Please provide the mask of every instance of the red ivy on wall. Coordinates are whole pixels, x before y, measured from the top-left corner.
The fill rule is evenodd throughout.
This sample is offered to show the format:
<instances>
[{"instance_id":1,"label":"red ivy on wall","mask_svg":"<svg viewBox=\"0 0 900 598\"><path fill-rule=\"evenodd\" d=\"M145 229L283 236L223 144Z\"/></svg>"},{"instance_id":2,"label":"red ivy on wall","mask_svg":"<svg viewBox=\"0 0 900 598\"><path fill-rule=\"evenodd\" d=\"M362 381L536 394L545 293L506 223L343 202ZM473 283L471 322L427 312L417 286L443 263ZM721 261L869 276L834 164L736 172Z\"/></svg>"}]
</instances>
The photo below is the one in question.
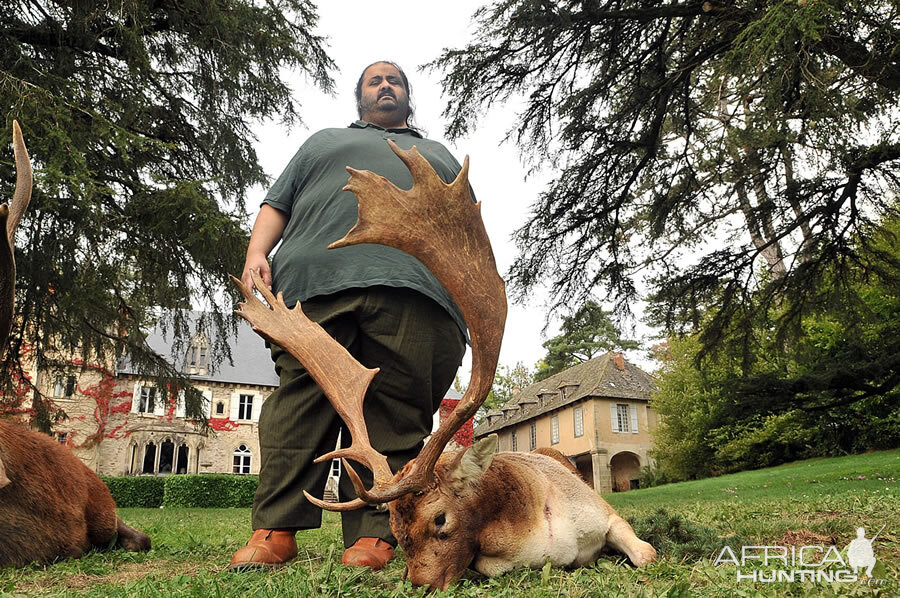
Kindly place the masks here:
<instances>
[{"instance_id":1,"label":"red ivy on wall","mask_svg":"<svg viewBox=\"0 0 900 598\"><path fill-rule=\"evenodd\" d=\"M80 444L77 448L86 448L96 446L105 438L124 438L130 435L130 431L120 432L128 423L127 415L132 408L133 393L128 391L114 392L115 380L113 374L101 366L93 364L86 364L80 360L72 360L73 365L81 366L100 372L102 376L101 380L94 385L84 388L79 385L77 389L82 395L92 398L96 404L93 415L97 423L97 429ZM110 430L107 430L109 417L115 414L127 414L123 423ZM74 437L75 431L69 431L67 438L68 445L70 437ZM115 401L128 397L119 403Z\"/></svg>"},{"instance_id":2,"label":"red ivy on wall","mask_svg":"<svg viewBox=\"0 0 900 598\"><path fill-rule=\"evenodd\" d=\"M469 418L456 433L453 438L455 442L464 447L473 446L474 430L473 418ZM439 419L442 423L455 409L461 400L446 398L441 402Z\"/></svg>"},{"instance_id":3,"label":"red ivy on wall","mask_svg":"<svg viewBox=\"0 0 900 598\"><path fill-rule=\"evenodd\" d=\"M211 428L217 431L232 431L238 429L239 425L235 422L231 421L229 417L219 418L214 418L210 417L208 421Z\"/></svg>"}]
</instances>

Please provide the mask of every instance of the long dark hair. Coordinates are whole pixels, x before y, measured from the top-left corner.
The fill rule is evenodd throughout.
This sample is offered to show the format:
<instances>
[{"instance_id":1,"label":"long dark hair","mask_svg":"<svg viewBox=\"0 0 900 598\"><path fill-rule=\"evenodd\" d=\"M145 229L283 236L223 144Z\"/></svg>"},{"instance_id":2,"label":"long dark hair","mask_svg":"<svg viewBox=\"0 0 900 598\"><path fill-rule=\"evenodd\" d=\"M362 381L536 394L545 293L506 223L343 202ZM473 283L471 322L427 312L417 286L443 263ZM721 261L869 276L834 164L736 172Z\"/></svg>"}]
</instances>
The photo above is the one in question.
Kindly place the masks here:
<instances>
[{"instance_id":1,"label":"long dark hair","mask_svg":"<svg viewBox=\"0 0 900 598\"><path fill-rule=\"evenodd\" d=\"M409 128L423 135L423 131L413 123L414 111L411 88L407 76L401 67L393 61L385 60L380 60L370 64L364 68L360 75L355 88L355 94L357 111L359 118L362 118L362 110L361 106L362 90L363 81L365 73L371 66L378 64L387 64L393 66L399 72L408 97L408 111L405 120Z\"/></svg>"}]
</instances>

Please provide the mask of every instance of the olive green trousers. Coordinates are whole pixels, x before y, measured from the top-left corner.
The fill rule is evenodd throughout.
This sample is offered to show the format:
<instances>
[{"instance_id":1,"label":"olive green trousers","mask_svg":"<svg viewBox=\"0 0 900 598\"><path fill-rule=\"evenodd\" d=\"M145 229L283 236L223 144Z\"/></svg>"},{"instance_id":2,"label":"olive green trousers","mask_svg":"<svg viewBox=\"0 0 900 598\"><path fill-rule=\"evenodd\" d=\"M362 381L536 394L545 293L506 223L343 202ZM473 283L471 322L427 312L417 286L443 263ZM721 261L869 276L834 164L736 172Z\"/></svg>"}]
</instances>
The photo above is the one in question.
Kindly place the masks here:
<instances>
[{"instance_id":1,"label":"olive green trousers","mask_svg":"<svg viewBox=\"0 0 900 598\"><path fill-rule=\"evenodd\" d=\"M433 416L454 379L465 350L464 336L451 316L431 298L409 289L378 286L343 291L332 295L311 298L301 305L305 314L320 325L367 368L381 368L370 385L364 401L364 413L371 445L385 456L394 472L418 455L433 424ZM351 439L348 430L306 370L288 353L274 344L270 350L281 385L263 403L258 426L261 454L261 466L252 517L253 529L307 529L321 527L321 510L307 501L301 491L322 497L331 462L314 464L315 457L334 450L340 430L342 446L349 446ZM389 527L388 512L369 507L342 513L343 542L347 548L361 537L378 537L396 546ZM347 475L342 473L339 488L340 501L351 500L357 496ZM373 485L372 475L364 466L352 463L367 487Z\"/></svg>"}]
</instances>

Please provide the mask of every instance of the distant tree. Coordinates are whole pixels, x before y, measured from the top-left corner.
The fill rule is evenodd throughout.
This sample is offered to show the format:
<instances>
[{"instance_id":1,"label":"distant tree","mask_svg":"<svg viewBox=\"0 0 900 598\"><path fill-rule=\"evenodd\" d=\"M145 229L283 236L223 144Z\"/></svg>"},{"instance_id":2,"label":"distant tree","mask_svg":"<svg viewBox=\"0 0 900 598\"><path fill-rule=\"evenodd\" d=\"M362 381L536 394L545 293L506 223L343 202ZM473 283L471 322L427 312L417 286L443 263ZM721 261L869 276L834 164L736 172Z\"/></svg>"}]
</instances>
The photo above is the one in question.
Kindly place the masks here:
<instances>
[{"instance_id":1,"label":"distant tree","mask_svg":"<svg viewBox=\"0 0 900 598\"><path fill-rule=\"evenodd\" d=\"M559 2L504 0L478 10L475 40L464 48L447 50L429 66L443 72L448 136L455 139L471 131L485 110L516 95L526 99L511 137L534 163L559 168L559 175L540 196L527 222L515 233L520 254L508 273L512 289L521 297L541 282L550 281L557 309L602 288L625 310L637 293L636 274L648 275L656 302L656 319L671 331L688 332L708 314L701 338L705 350L730 339L740 343L741 330L774 307L783 308L776 325L781 333L796 329L804 314L822 301L827 290L815 283L827 273L838 279L848 267L898 261L898 255L879 255L872 242L884 217L897 210L893 202L900 189L900 111L900 3L893 1L671 1Z\"/></svg>"},{"instance_id":2,"label":"distant tree","mask_svg":"<svg viewBox=\"0 0 900 598\"><path fill-rule=\"evenodd\" d=\"M247 239L245 196L250 187L267 182L253 146L252 121L278 116L287 126L299 120L297 99L282 77L287 68L297 70L322 89L330 91L332 62L325 52L322 38L311 33L318 17L313 3L307 0L182 0L114 0L107 2L48 0L10 0L0 3L0 99L6 125L0 133L0 147L9 148L11 119L20 120L36 172L35 192L17 235L18 292L16 329L11 336L6 369L20 367L16 359L35 330L41 335L33 349L41 360L54 350L79 350L86 363L124 351L135 364L163 377L178 374L146 349L142 339L157 307L174 308L201 304L220 312L230 312L227 274L240 272ZM0 163L4 197L12 193L12 153L4 148ZM218 315L204 325L226 333L231 317ZM187 321L177 312L168 326L183 338ZM207 335L219 340L216 352L223 355L225 334ZM188 412L197 413L197 401L189 401Z\"/></svg>"},{"instance_id":3,"label":"distant tree","mask_svg":"<svg viewBox=\"0 0 900 598\"><path fill-rule=\"evenodd\" d=\"M804 457L900 447L900 296L893 282L900 272L892 272L884 265L862 264L848 269L839 281L829 272L818 281L830 299L803 316L799 333L787 347L772 331L778 310L743 331L748 346L754 348L748 361L743 347L730 342L698 364L701 345L696 335L672 339L654 351L661 364L654 406L661 419L655 439L660 466L670 478L681 479L776 464ZM900 254L900 217L882 223L881 232L872 237L873 246L884 253ZM847 301L847 297L859 297L860 301Z\"/></svg>"},{"instance_id":4,"label":"distant tree","mask_svg":"<svg viewBox=\"0 0 900 598\"><path fill-rule=\"evenodd\" d=\"M502 408L507 402L515 396L517 392L534 382L534 373L521 361L511 367L500 364L497 369L491 391L478 411L475 416L475 424L479 425L484 422L488 411ZM458 375L454 387L458 391L463 392L464 390L459 382Z\"/></svg>"},{"instance_id":5,"label":"distant tree","mask_svg":"<svg viewBox=\"0 0 900 598\"><path fill-rule=\"evenodd\" d=\"M612 313L603 310L596 302L589 300L573 314L562 318L561 333L545 342L541 345L547 350L546 356L538 363L534 381L542 380L571 366L591 359L602 353L614 350L623 351L641 348L637 341L624 338L610 317Z\"/></svg>"}]
</instances>

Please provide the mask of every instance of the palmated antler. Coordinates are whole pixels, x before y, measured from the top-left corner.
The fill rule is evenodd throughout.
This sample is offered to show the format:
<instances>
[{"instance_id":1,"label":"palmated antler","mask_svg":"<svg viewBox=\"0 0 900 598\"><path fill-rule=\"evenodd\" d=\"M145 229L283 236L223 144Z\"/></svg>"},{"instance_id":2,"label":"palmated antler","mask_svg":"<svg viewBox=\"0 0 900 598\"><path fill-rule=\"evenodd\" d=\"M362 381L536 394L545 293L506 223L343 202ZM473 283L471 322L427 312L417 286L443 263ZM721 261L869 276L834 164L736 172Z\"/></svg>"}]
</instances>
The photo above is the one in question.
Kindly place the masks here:
<instances>
[{"instance_id":1,"label":"palmated antler","mask_svg":"<svg viewBox=\"0 0 900 598\"><path fill-rule=\"evenodd\" d=\"M387 477L369 464L376 462L372 455L355 449L359 434L365 439L365 446L372 451L364 425L361 404L366 388L356 388L353 395L324 391L351 431L354 445L318 457L317 462L339 457L354 459L369 466L376 476L372 490L365 489L351 466L345 468L360 498L348 503L325 503L305 493L310 502L329 510L346 510L369 504L385 503L411 492L422 491L433 483L434 465L447 443L464 423L475 414L491 390L505 324L507 308L504 282L499 276L489 241L480 214L480 204L473 201L468 184L468 157L455 181L445 184L417 149L403 150L389 140L391 148L409 168L415 185L408 191L400 189L382 176L348 167L350 178L344 189L356 193L359 203L358 222L345 236L328 247L335 248L362 243L378 243L403 250L423 262L442 284L459 307L469 329L473 354L471 379L466 392L456 409L444 421L404 476ZM289 327L281 315L265 325L259 322L240 312L259 333L280 345L310 370L306 355L327 345L317 339L312 350L302 347L310 342L296 335L289 346L272 338L275 331ZM334 347L316 359L324 364L332 364ZM329 365L331 379L342 376L337 369ZM256 287L266 294L265 285L255 279ZM378 468L387 460L379 454ZM332 341L342 352L347 353L338 343ZM241 287L246 298L250 291Z\"/></svg>"},{"instance_id":2,"label":"palmated antler","mask_svg":"<svg viewBox=\"0 0 900 598\"><path fill-rule=\"evenodd\" d=\"M17 178L11 205L6 203L0 204L0 221L6 230L6 234L0 248L0 354L5 349L14 314L15 283L16 272L14 256L14 248L15 232L22 215L30 200L32 188L32 169L21 131L17 121L13 120L13 141ZM6 475L2 459L0 459L0 489L11 482Z\"/></svg>"}]
</instances>

